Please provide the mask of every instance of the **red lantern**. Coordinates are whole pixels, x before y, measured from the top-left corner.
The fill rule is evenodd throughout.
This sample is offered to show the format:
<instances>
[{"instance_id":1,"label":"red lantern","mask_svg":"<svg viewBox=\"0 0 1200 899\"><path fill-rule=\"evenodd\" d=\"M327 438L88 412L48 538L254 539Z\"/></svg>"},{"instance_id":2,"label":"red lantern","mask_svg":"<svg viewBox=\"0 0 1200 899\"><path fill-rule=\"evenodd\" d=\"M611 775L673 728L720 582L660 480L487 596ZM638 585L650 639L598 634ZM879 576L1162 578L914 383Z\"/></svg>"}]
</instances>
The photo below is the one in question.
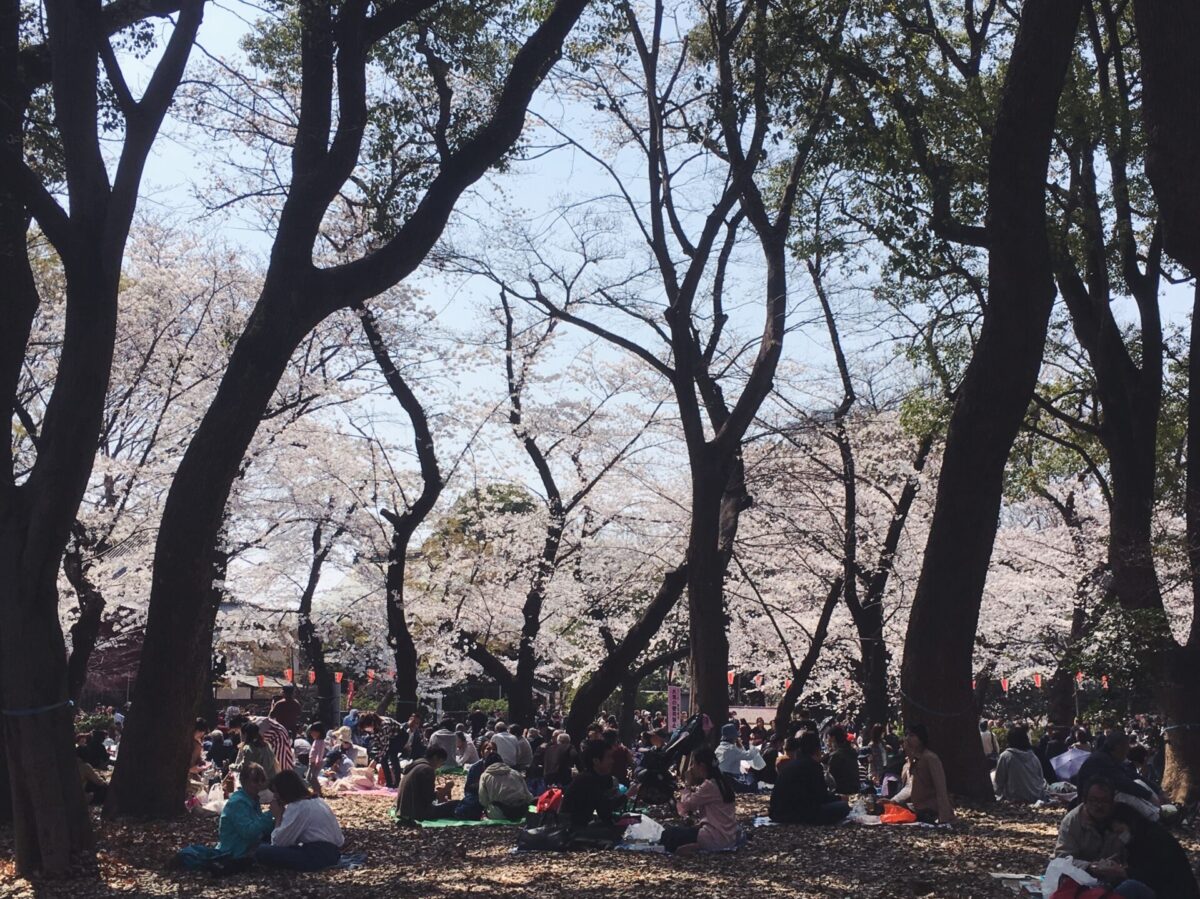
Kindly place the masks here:
<instances>
[{"instance_id":1,"label":"red lantern","mask_svg":"<svg viewBox=\"0 0 1200 899\"><path fill-rule=\"evenodd\" d=\"M308 681L310 685L315 684L316 680L316 674L314 670L308 670Z\"/></svg>"},{"instance_id":2,"label":"red lantern","mask_svg":"<svg viewBox=\"0 0 1200 899\"><path fill-rule=\"evenodd\" d=\"M353 700L355 689L355 685L353 680L348 681L347 700L348 702Z\"/></svg>"},{"instance_id":3,"label":"red lantern","mask_svg":"<svg viewBox=\"0 0 1200 899\"><path fill-rule=\"evenodd\" d=\"M1103 675L1101 679L1102 688L1105 690L1109 689L1109 684L1107 675Z\"/></svg>"},{"instance_id":4,"label":"red lantern","mask_svg":"<svg viewBox=\"0 0 1200 899\"><path fill-rule=\"evenodd\" d=\"M727 680L729 686L733 686L735 682L735 672L731 670L727 672Z\"/></svg>"},{"instance_id":5,"label":"red lantern","mask_svg":"<svg viewBox=\"0 0 1200 899\"><path fill-rule=\"evenodd\" d=\"M1077 671L1076 678L1077 684L1082 685L1084 678L1084 673L1081 671Z\"/></svg>"},{"instance_id":6,"label":"red lantern","mask_svg":"<svg viewBox=\"0 0 1200 899\"><path fill-rule=\"evenodd\" d=\"M374 669L367 669L367 677L368 683L373 683L375 677L375 673Z\"/></svg>"},{"instance_id":7,"label":"red lantern","mask_svg":"<svg viewBox=\"0 0 1200 899\"><path fill-rule=\"evenodd\" d=\"M335 674L335 682L339 684L343 681L343 672L337 671Z\"/></svg>"},{"instance_id":8,"label":"red lantern","mask_svg":"<svg viewBox=\"0 0 1200 899\"><path fill-rule=\"evenodd\" d=\"M1009 688L1009 682L1007 678L1001 678L1001 685L1003 692L1007 693Z\"/></svg>"},{"instance_id":9,"label":"red lantern","mask_svg":"<svg viewBox=\"0 0 1200 899\"><path fill-rule=\"evenodd\" d=\"M261 688L265 685L265 676L260 673L257 677L258 686Z\"/></svg>"},{"instance_id":10,"label":"red lantern","mask_svg":"<svg viewBox=\"0 0 1200 899\"><path fill-rule=\"evenodd\" d=\"M761 688L765 677L761 674L755 675L754 682L756 687Z\"/></svg>"},{"instance_id":11,"label":"red lantern","mask_svg":"<svg viewBox=\"0 0 1200 899\"><path fill-rule=\"evenodd\" d=\"M785 679L785 690L790 690L791 687L793 682L791 679Z\"/></svg>"},{"instance_id":12,"label":"red lantern","mask_svg":"<svg viewBox=\"0 0 1200 899\"><path fill-rule=\"evenodd\" d=\"M972 691L976 691L976 680L973 679L971 683L971 687Z\"/></svg>"},{"instance_id":13,"label":"red lantern","mask_svg":"<svg viewBox=\"0 0 1200 899\"><path fill-rule=\"evenodd\" d=\"M1034 673L1033 677L1036 687L1040 689L1042 685L1042 677L1040 673Z\"/></svg>"},{"instance_id":14,"label":"red lantern","mask_svg":"<svg viewBox=\"0 0 1200 899\"><path fill-rule=\"evenodd\" d=\"M292 668L287 668L284 672L285 679L289 682L293 682L293 675L294 673Z\"/></svg>"}]
</instances>

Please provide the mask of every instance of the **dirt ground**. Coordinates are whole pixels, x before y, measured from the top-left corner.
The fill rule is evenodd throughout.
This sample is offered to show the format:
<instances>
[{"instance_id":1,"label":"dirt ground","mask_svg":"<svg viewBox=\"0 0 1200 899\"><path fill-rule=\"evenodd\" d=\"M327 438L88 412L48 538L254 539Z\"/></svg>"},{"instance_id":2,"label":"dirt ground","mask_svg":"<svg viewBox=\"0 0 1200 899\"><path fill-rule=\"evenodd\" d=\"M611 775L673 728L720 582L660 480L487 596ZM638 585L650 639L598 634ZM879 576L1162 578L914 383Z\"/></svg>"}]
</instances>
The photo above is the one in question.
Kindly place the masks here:
<instances>
[{"instance_id":1,"label":"dirt ground","mask_svg":"<svg viewBox=\"0 0 1200 899\"><path fill-rule=\"evenodd\" d=\"M910 827L749 827L755 815L766 813L766 796L739 797L739 814L749 833L749 844L738 853L677 858L633 852L511 853L515 838L512 828L473 827L423 830L398 827L388 816L390 801L378 798L332 799L346 836L346 851L367 854L364 868L301 874L256 871L223 879L165 870L170 857L184 844L215 841L216 819L191 817L168 823L118 824L97 821L98 877L63 883L34 884L13 875L11 830L0 829L0 896L64 899L71 897L293 897L297 899L417 896L438 899L453 897L552 897L562 895L592 899L630 899L787 896L792 897L1010 897L1015 895L989 877L990 872L1039 873L1046 867L1061 812L996 805L984 811L960 807L960 819L951 830ZM1200 839L1195 831L1185 831L1182 840L1194 864L1200 864Z\"/></svg>"}]
</instances>

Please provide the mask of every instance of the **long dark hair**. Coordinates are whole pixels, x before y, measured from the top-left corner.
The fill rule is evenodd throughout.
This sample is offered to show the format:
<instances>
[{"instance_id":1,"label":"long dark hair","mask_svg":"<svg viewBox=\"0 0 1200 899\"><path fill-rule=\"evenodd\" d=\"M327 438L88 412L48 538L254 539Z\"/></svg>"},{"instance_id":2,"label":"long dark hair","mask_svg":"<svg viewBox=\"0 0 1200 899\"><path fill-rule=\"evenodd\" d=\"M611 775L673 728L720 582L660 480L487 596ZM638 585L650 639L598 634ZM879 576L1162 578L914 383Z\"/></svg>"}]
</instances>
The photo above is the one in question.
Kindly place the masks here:
<instances>
[{"instance_id":1,"label":"long dark hair","mask_svg":"<svg viewBox=\"0 0 1200 899\"><path fill-rule=\"evenodd\" d=\"M241 728L241 734L243 742L247 745L254 746L261 746L266 744L261 734L260 729L258 725L251 723L246 723Z\"/></svg>"},{"instance_id":2,"label":"long dark hair","mask_svg":"<svg viewBox=\"0 0 1200 899\"><path fill-rule=\"evenodd\" d=\"M707 746L702 746L694 751L691 756L691 763L705 765L708 772L707 779L716 782L724 802L731 803L735 801L735 794L733 786L727 776L720 769L716 759L714 750Z\"/></svg>"},{"instance_id":3,"label":"long dark hair","mask_svg":"<svg viewBox=\"0 0 1200 899\"><path fill-rule=\"evenodd\" d=\"M313 794L294 770L285 770L275 776L270 785L272 791L282 800L285 805L295 801L312 798Z\"/></svg>"}]
</instances>

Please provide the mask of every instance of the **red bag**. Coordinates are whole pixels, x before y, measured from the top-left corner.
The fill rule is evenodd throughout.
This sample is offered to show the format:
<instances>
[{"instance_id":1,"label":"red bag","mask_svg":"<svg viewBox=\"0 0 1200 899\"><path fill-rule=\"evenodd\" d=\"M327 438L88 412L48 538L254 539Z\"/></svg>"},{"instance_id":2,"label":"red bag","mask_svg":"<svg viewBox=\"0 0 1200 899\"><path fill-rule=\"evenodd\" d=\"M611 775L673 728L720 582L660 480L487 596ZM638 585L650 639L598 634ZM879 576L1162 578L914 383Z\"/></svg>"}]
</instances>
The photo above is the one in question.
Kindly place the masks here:
<instances>
[{"instance_id":1,"label":"red bag","mask_svg":"<svg viewBox=\"0 0 1200 899\"><path fill-rule=\"evenodd\" d=\"M1104 886L1086 886L1075 881L1067 875L1063 875L1060 879L1058 887L1052 895L1050 899L1114 899L1120 899L1120 895Z\"/></svg>"},{"instance_id":2,"label":"red bag","mask_svg":"<svg viewBox=\"0 0 1200 899\"><path fill-rule=\"evenodd\" d=\"M560 809L563 798L563 791L558 788L550 788L540 795L536 803L536 811L541 814L552 813L557 813Z\"/></svg>"},{"instance_id":3,"label":"red bag","mask_svg":"<svg viewBox=\"0 0 1200 899\"><path fill-rule=\"evenodd\" d=\"M910 810L902 806L891 803L889 803L880 818L882 824L902 824L917 822L917 815Z\"/></svg>"}]
</instances>

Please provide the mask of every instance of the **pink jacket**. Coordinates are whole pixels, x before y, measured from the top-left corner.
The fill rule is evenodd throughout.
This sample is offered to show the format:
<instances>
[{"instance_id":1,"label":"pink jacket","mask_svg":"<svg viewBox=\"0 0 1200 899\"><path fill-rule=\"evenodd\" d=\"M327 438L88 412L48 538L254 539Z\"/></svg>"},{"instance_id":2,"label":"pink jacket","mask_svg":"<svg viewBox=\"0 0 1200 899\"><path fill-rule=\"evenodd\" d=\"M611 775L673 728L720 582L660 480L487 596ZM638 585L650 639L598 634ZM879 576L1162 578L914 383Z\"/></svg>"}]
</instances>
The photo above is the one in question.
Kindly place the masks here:
<instances>
[{"instance_id":1,"label":"pink jacket","mask_svg":"<svg viewBox=\"0 0 1200 899\"><path fill-rule=\"evenodd\" d=\"M699 846L706 850L720 850L735 846L738 834L735 803L725 801L716 782L708 778L697 788L686 786L678 803L679 815L697 815L700 819Z\"/></svg>"}]
</instances>

